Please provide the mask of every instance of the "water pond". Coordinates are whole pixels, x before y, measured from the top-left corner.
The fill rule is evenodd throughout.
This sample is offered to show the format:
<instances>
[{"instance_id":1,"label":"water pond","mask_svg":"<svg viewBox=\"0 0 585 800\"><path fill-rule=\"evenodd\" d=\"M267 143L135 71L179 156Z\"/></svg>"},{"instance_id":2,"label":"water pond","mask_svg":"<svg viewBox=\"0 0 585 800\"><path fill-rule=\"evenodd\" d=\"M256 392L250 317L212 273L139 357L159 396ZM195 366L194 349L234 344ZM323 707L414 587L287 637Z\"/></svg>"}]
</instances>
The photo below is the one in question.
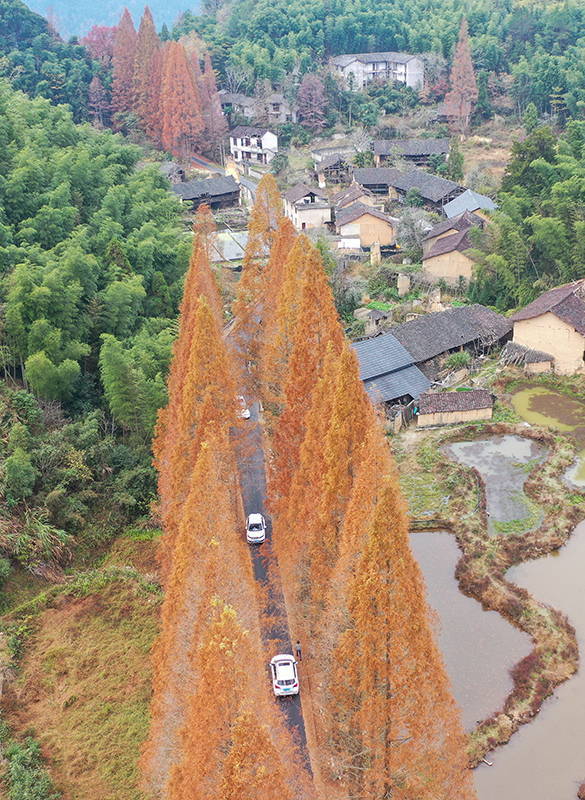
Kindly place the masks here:
<instances>
[{"instance_id":1,"label":"water pond","mask_svg":"<svg viewBox=\"0 0 585 800\"><path fill-rule=\"evenodd\" d=\"M524 494L523 486L531 469L546 457L546 449L531 440L518 436L493 436L488 439L450 444L447 448L448 454L457 461L477 470L485 484L488 519L488 534L493 535L509 532L517 533L536 530L542 522L543 511Z\"/></svg>"},{"instance_id":2,"label":"water pond","mask_svg":"<svg viewBox=\"0 0 585 800\"><path fill-rule=\"evenodd\" d=\"M512 397L513 406L519 416L526 421L532 424L556 428L561 431L570 432L580 449L576 462L571 467L564 476L566 480L576 486L585 486L585 403L576 398L543 386L529 386L515 393Z\"/></svg>"},{"instance_id":3,"label":"water pond","mask_svg":"<svg viewBox=\"0 0 585 800\"><path fill-rule=\"evenodd\" d=\"M495 611L484 611L480 603L460 593L454 574L456 565L461 555L454 537L445 531L411 533L411 547L424 575L428 594L428 601L439 617L438 640L453 687L454 698L462 710L465 731L471 731L478 722L501 708L512 687L509 669L531 651L530 637L517 629Z\"/></svg>"},{"instance_id":4,"label":"water pond","mask_svg":"<svg viewBox=\"0 0 585 800\"><path fill-rule=\"evenodd\" d=\"M494 767L481 765L474 771L479 800L575 800L578 786L585 777L585 671L582 666L571 679L559 687L551 698L545 702L539 715L531 724L522 727L505 747L489 755ZM585 606L583 590L583 576L585 572L585 523L579 523L567 544L559 551L538 560L522 564L509 570L506 576L510 581L527 589L539 601L557 608L565 612L576 629L581 657L585 650Z\"/></svg>"}]
</instances>

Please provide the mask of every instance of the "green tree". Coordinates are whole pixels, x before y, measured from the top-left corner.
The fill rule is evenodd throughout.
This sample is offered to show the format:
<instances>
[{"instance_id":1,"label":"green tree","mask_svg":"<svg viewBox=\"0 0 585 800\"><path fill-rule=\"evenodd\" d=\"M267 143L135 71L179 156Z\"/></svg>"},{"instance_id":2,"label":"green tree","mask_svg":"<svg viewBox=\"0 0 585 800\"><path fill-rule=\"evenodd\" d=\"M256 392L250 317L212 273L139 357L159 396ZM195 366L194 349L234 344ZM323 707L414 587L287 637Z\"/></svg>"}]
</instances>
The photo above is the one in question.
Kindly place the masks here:
<instances>
[{"instance_id":1,"label":"green tree","mask_svg":"<svg viewBox=\"0 0 585 800\"><path fill-rule=\"evenodd\" d=\"M36 471L32 463L31 456L18 446L10 457L6 460L5 465L6 474L5 481L6 490L13 499L21 500L32 495L37 477Z\"/></svg>"}]
</instances>

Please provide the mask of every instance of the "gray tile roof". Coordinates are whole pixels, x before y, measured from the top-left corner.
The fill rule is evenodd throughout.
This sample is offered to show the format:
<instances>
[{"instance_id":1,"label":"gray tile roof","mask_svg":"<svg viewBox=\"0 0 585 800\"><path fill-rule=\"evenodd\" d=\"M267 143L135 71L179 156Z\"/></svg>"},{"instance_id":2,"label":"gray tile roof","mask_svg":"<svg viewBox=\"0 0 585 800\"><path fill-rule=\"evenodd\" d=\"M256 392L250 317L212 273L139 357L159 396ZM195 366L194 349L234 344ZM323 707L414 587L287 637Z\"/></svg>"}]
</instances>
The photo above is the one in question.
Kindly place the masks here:
<instances>
[{"instance_id":1,"label":"gray tile roof","mask_svg":"<svg viewBox=\"0 0 585 800\"><path fill-rule=\"evenodd\" d=\"M331 63L340 66L346 66L356 60L365 63L393 62L396 63L406 63L416 57L415 55L399 52L380 52L376 53L370 53L348 54L338 56L331 58Z\"/></svg>"},{"instance_id":2,"label":"gray tile roof","mask_svg":"<svg viewBox=\"0 0 585 800\"><path fill-rule=\"evenodd\" d=\"M430 387L430 382L413 363L413 358L397 340L390 333L352 344L360 362L360 376L368 393L374 402L386 402L397 399L405 395L415 398Z\"/></svg>"},{"instance_id":3,"label":"gray tile roof","mask_svg":"<svg viewBox=\"0 0 585 800\"><path fill-rule=\"evenodd\" d=\"M316 165L316 171L321 171L332 167L338 164L341 166L347 165L348 161L344 155L337 153L324 159Z\"/></svg>"},{"instance_id":4,"label":"gray tile roof","mask_svg":"<svg viewBox=\"0 0 585 800\"><path fill-rule=\"evenodd\" d=\"M363 186L374 185L380 185L394 186L396 180L401 180L403 174L397 168L391 167L380 167L376 168L354 168L353 175L355 182Z\"/></svg>"},{"instance_id":5,"label":"gray tile roof","mask_svg":"<svg viewBox=\"0 0 585 800\"><path fill-rule=\"evenodd\" d=\"M239 192L239 186L232 175L228 176L218 176L206 179L184 183L175 184L170 188L184 200L201 200L208 198Z\"/></svg>"},{"instance_id":6,"label":"gray tile roof","mask_svg":"<svg viewBox=\"0 0 585 800\"><path fill-rule=\"evenodd\" d=\"M292 203L294 203L303 198L311 194L322 199L327 200L327 196L321 189L310 187L301 183L294 187L293 187L283 194L283 197Z\"/></svg>"},{"instance_id":7,"label":"gray tile roof","mask_svg":"<svg viewBox=\"0 0 585 800\"><path fill-rule=\"evenodd\" d=\"M444 211L447 216L451 218L457 216L466 210L472 212L481 209L491 211L497 209L497 205L488 197L468 189L457 197L452 200L444 206Z\"/></svg>"},{"instance_id":8,"label":"gray tile roof","mask_svg":"<svg viewBox=\"0 0 585 800\"><path fill-rule=\"evenodd\" d=\"M344 207L364 196L371 197L375 197L369 190L364 188L357 183L353 183L347 188L332 196L333 203L337 207Z\"/></svg>"},{"instance_id":9,"label":"gray tile roof","mask_svg":"<svg viewBox=\"0 0 585 800\"><path fill-rule=\"evenodd\" d=\"M532 363L553 362L554 356L543 351L536 350L512 341L508 341L501 352L500 357L503 363L508 364L512 363L518 365Z\"/></svg>"},{"instance_id":10,"label":"gray tile roof","mask_svg":"<svg viewBox=\"0 0 585 800\"><path fill-rule=\"evenodd\" d=\"M585 301L581 298L585 293L585 280L581 280L558 287L542 295L511 318L512 322L536 318L544 313L551 312L560 319L573 327L579 333L585 337Z\"/></svg>"},{"instance_id":11,"label":"gray tile roof","mask_svg":"<svg viewBox=\"0 0 585 800\"><path fill-rule=\"evenodd\" d=\"M487 390L478 389L469 391L458 391L421 394L419 398L418 411L419 414L425 414L451 412L460 412L474 410L488 409L493 407L493 397Z\"/></svg>"},{"instance_id":12,"label":"gray tile roof","mask_svg":"<svg viewBox=\"0 0 585 800\"><path fill-rule=\"evenodd\" d=\"M386 185L391 186L406 193L409 189L414 188L418 189L425 200L436 203L447 197L456 190L464 190L457 183L420 170L414 170L404 173L395 168L362 168L354 170L354 180L361 185Z\"/></svg>"},{"instance_id":13,"label":"gray tile roof","mask_svg":"<svg viewBox=\"0 0 585 800\"><path fill-rule=\"evenodd\" d=\"M481 305L475 305L456 307L440 312L430 313L391 328L391 333L413 357L414 363L421 363L450 350L479 341L486 345L491 345L510 333L513 325L511 320Z\"/></svg>"},{"instance_id":14,"label":"gray tile roof","mask_svg":"<svg viewBox=\"0 0 585 800\"><path fill-rule=\"evenodd\" d=\"M391 155L399 150L403 152L404 156L427 156L433 154L448 154L450 150L449 138L430 138L426 139L401 139L379 140L374 141L374 155Z\"/></svg>"}]
</instances>

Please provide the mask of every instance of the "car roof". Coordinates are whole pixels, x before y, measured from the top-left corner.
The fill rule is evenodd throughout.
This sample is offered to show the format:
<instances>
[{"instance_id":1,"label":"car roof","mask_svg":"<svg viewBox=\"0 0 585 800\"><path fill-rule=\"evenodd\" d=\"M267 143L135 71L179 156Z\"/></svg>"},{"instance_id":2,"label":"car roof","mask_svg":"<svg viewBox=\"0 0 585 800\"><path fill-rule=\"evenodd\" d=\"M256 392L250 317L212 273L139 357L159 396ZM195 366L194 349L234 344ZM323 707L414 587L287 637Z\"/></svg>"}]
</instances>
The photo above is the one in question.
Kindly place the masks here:
<instances>
[{"instance_id":1,"label":"car roof","mask_svg":"<svg viewBox=\"0 0 585 800\"><path fill-rule=\"evenodd\" d=\"M258 523L262 522L263 518L262 514L258 513L253 513L248 516L248 523Z\"/></svg>"},{"instance_id":2,"label":"car roof","mask_svg":"<svg viewBox=\"0 0 585 800\"><path fill-rule=\"evenodd\" d=\"M275 656L271 659L271 663L274 664L282 662L287 662L291 663L296 661L293 655L289 654L280 654Z\"/></svg>"}]
</instances>

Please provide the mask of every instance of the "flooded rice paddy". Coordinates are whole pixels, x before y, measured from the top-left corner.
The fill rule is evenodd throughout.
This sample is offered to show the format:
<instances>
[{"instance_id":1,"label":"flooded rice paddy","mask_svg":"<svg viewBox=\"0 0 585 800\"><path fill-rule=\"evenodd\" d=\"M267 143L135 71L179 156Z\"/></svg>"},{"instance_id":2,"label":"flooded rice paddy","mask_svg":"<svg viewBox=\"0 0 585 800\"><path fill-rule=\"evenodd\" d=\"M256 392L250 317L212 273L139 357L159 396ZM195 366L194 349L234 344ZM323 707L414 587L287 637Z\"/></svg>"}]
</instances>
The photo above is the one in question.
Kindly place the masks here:
<instances>
[{"instance_id":1,"label":"flooded rice paddy","mask_svg":"<svg viewBox=\"0 0 585 800\"><path fill-rule=\"evenodd\" d=\"M411 546L424 575L428 593L428 601L439 617L438 640L453 687L454 698L462 710L465 731L470 731L482 720L501 708L512 687L509 669L531 651L530 637L514 627L496 611L484 610L479 602L460 593L454 572L461 554L453 536L443 530L435 532L411 532Z\"/></svg>"},{"instance_id":2,"label":"flooded rice paddy","mask_svg":"<svg viewBox=\"0 0 585 800\"><path fill-rule=\"evenodd\" d=\"M474 771L479 800L575 800L578 786L585 777L585 669L582 665L579 670L570 680L558 687L553 696L544 703L541 712L533 722L522 727L505 747L490 754L489 758L494 767L481 765ZM575 627L581 656L585 653L585 598L583 588L583 577L585 573L585 523L579 523L567 544L556 553L512 568L505 574L508 580L527 589L539 601L562 610Z\"/></svg>"},{"instance_id":3,"label":"flooded rice paddy","mask_svg":"<svg viewBox=\"0 0 585 800\"><path fill-rule=\"evenodd\" d=\"M530 386L520 390L512 396L512 403L517 414L530 424L556 428L561 431L570 432L580 450L576 461L563 477L575 486L581 487L585 486L585 403L576 398L543 386Z\"/></svg>"}]
</instances>

